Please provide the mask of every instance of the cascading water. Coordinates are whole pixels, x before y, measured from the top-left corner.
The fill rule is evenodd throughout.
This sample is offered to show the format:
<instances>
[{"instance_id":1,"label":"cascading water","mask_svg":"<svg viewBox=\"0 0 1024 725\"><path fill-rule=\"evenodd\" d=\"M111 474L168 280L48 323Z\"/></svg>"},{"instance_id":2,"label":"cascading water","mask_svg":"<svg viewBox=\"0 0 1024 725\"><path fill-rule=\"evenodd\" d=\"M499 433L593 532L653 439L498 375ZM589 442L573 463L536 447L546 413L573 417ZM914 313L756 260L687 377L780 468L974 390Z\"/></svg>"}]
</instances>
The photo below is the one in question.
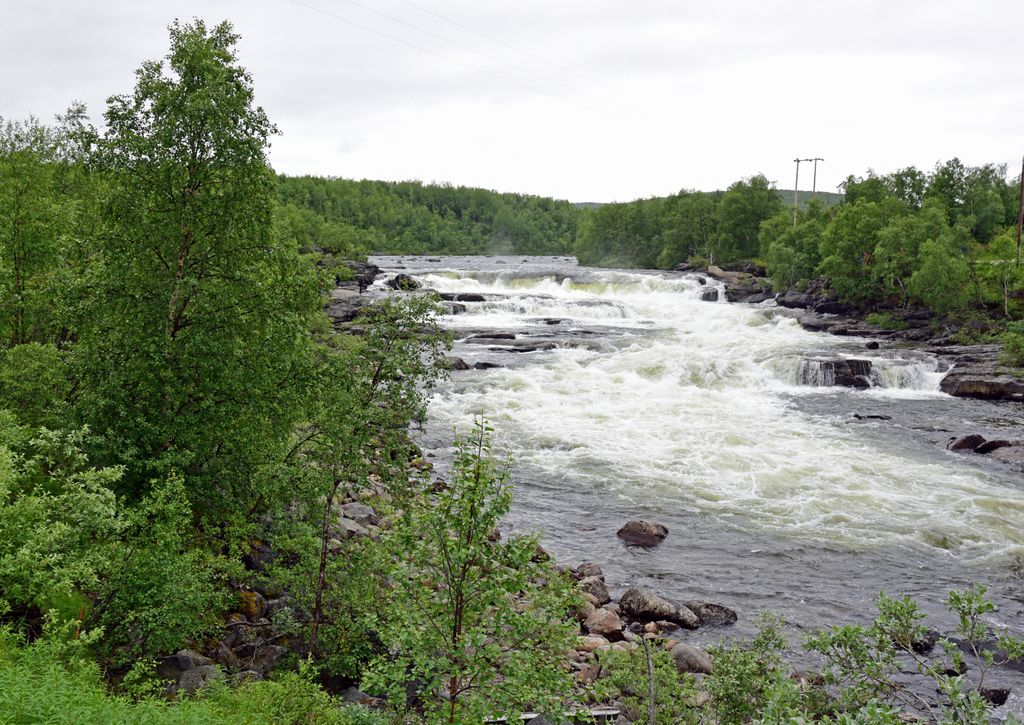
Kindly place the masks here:
<instances>
[{"instance_id":1,"label":"cascading water","mask_svg":"<svg viewBox=\"0 0 1024 725\"><path fill-rule=\"evenodd\" d=\"M401 270L441 293L480 293L484 301L461 303L466 310L443 319L458 341L452 354L499 368L458 372L432 398L424 444L443 468L453 430L467 431L475 415L483 415L496 427L496 445L508 449L515 461L516 501L508 526L543 530L547 544L564 561L599 560L615 585L639 580L676 595L715 598L751 614L760 609L779 609L804 627L863 617L878 590L918 595L926 606L977 577L1003 583L996 596L1019 596L1012 563L1024 554L1024 496L1019 472L995 463L948 453L944 446L950 435L1024 425L1022 409L949 398L938 391L943 371L933 355L909 350L867 350L865 341L804 331L792 310L701 301L701 291L718 283L680 274L586 269L565 258L465 258L428 262L420 258L375 258L385 270ZM668 525L671 536L653 553L622 549L613 534L623 520L646 515ZM1020 627L1020 616L1008 605L1002 619Z\"/></svg>"}]
</instances>

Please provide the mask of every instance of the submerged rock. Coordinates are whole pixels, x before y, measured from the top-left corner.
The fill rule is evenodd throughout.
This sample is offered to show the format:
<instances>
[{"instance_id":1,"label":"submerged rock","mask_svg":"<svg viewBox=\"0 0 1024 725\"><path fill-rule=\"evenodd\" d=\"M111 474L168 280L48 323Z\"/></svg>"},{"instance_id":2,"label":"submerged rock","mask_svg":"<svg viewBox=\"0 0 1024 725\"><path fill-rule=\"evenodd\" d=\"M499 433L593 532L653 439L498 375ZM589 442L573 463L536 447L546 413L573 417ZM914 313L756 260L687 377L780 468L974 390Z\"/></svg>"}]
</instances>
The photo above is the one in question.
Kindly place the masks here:
<instances>
[{"instance_id":1,"label":"submerged rock","mask_svg":"<svg viewBox=\"0 0 1024 725\"><path fill-rule=\"evenodd\" d=\"M663 525L642 520L631 520L618 530L617 536L629 545L644 547L652 547L658 545L667 537L668 529Z\"/></svg>"}]
</instances>

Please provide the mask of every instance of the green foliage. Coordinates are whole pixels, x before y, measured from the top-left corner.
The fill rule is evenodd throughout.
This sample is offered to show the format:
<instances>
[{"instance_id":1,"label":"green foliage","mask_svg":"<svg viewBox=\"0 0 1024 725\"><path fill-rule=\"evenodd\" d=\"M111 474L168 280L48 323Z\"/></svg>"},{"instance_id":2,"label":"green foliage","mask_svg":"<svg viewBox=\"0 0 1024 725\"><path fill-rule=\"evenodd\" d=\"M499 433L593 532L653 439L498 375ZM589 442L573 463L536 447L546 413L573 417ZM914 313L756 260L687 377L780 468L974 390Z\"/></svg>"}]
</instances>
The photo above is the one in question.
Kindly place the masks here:
<instances>
[{"instance_id":1,"label":"green foliage","mask_svg":"<svg viewBox=\"0 0 1024 725\"><path fill-rule=\"evenodd\" d=\"M98 589L109 570L110 544L120 535L122 527L116 501L108 486L121 475L117 468L96 469L89 467L80 449L83 432L63 433L41 429L35 433L22 453L0 444L0 579L3 583L0 613L38 611L64 606L74 609L79 591ZM72 618L78 611L66 611L66 615Z\"/></svg>"},{"instance_id":2,"label":"green foliage","mask_svg":"<svg viewBox=\"0 0 1024 725\"><path fill-rule=\"evenodd\" d=\"M1000 362L1005 365L1020 368L1024 368L1024 330L1024 326L1018 321L1008 329L1002 336L1002 342L1003 348L1000 357Z\"/></svg>"},{"instance_id":3,"label":"green foliage","mask_svg":"<svg viewBox=\"0 0 1024 725\"><path fill-rule=\"evenodd\" d=\"M228 606L232 595L224 585L227 574L223 560L214 556L191 540L192 509L180 478L171 478L161 482L141 503L123 513L123 543L111 563L103 584L95 590L96 605L86 623L102 627L107 648L115 645L117 659L154 655L176 650L220 624L219 616Z\"/></svg>"},{"instance_id":4,"label":"green foliage","mask_svg":"<svg viewBox=\"0 0 1024 725\"><path fill-rule=\"evenodd\" d=\"M574 602L573 586L547 562L536 558L536 539L522 536L492 543L491 534L511 503L507 467L490 456L487 428L480 422L472 440L458 442L448 485L425 502L412 502L388 538L397 556L393 566L393 616L383 635L390 654L377 659L366 679L367 687L387 692L394 708L405 709L408 685L414 683L427 722L474 723L500 715L512 718L526 707L552 712L562 707L572 682L562 662L578 631L567 615Z\"/></svg>"},{"instance_id":5,"label":"green foliage","mask_svg":"<svg viewBox=\"0 0 1024 725\"><path fill-rule=\"evenodd\" d=\"M58 332L54 307L59 295L59 273L65 235L73 231L76 214L74 195L66 193L65 183L68 172L67 136L62 129L47 128L34 118L23 121L6 121L0 117L0 339L13 345L31 341L43 342L55 340Z\"/></svg>"},{"instance_id":6,"label":"green foliage","mask_svg":"<svg viewBox=\"0 0 1024 725\"><path fill-rule=\"evenodd\" d=\"M410 181L394 182L280 176L279 183L280 206L277 214L283 238L300 248L320 249L345 258L374 253L493 254L566 254L571 251L581 211L569 202L518 194L502 194L482 189Z\"/></svg>"},{"instance_id":7,"label":"green foliage","mask_svg":"<svg viewBox=\"0 0 1024 725\"><path fill-rule=\"evenodd\" d=\"M711 696L709 705L715 712L720 722L747 722L769 707L779 716L797 712L801 693L791 681L781 656L786 643L779 630L782 621L766 612L760 617L758 634L749 646L733 645L720 645L710 650L714 660L713 674L704 680L704 687Z\"/></svg>"},{"instance_id":8,"label":"green foliage","mask_svg":"<svg viewBox=\"0 0 1024 725\"><path fill-rule=\"evenodd\" d=\"M919 266L910 278L909 287L910 292L938 314L943 315L959 312L967 308L971 277L971 271L960 249L960 244L964 241L963 228L958 230L948 230L935 240L927 240L921 244Z\"/></svg>"},{"instance_id":9,"label":"green foliage","mask_svg":"<svg viewBox=\"0 0 1024 725\"><path fill-rule=\"evenodd\" d=\"M53 428L60 427L68 418L67 402L71 387L67 378L66 355L54 345L31 342L4 349L0 348L0 407L16 411L20 422L30 427L45 426Z\"/></svg>"},{"instance_id":10,"label":"green foliage","mask_svg":"<svg viewBox=\"0 0 1024 725\"><path fill-rule=\"evenodd\" d=\"M649 683L647 659L643 649L638 646L627 651L611 650L599 657L602 674L593 687L593 697L598 702L621 701L625 706L625 715L633 722L647 722ZM656 724L661 725L674 725L695 724L700 722L700 712L694 705L697 693L695 681L693 675L680 675L669 652L652 643L650 650L654 671Z\"/></svg>"},{"instance_id":11,"label":"green foliage","mask_svg":"<svg viewBox=\"0 0 1024 725\"><path fill-rule=\"evenodd\" d=\"M766 268L776 290L784 290L801 286L814 277L820 261L819 250L820 240L828 220L824 208L816 202L812 202L798 214L797 226L793 227L791 211L782 211L762 222L760 233L761 252L766 261Z\"/></svg>"},{"instance_id":12,"label":"green foliage","mask_svg":"<svg viewBox=\"0 0 1024 725\"><path fill-rule=\"evenodd\" d=\"M783 204L772 183L762 173L737 182L730 186L723 196L718 210L719 222L719 242L716 256L719 262L724 262L756 256L761 248L759 235L762 223L782 210Z\"/></svg>"},{"instance_id":13,"label":"green foliage","mask_svg":"<svg viewBox=\"0 0 1024 725\"><path fill-rule=\"evenodd\" d=\"M918 605L910 597L894 598L881 593L877 601L878 615L868 628L852 625L836 627L809 637L804 646L825 656L824 676L829 683L840 686L837 706L841 712L850 712L874 703L903 706L923 714L932 721L970 725L981 725L989 721L988 705L979 692L991 667L1021 656L1024 651L1024 641L1003 633L996 633L996 650L983 646L992 634L981 618L996 609L985 596L985 586L975 585L967 591L951 593L946 601L948 608L958 617L957 631L964 639L974 659L976 674L973 681L964 673L968 672L962 651L948 639L939 640L937 654L929 658L919 652L917 645L928 635ZM933 702L921 696L900 674L905 671L908 660L923 678L930 680L943 697L943 701Z\"/></svg>"},{"instance_id":14,"label":"green foliage","mask_svg":"<svg viewBox=\"0 0 1024 725\"><path fill-rule=\"evenodd\" d=\"M886 330L903 330L908 328L908 323L904 320L895 318L889 313L871 313L864 318L868 323Z\"/></svg>"},{"instance_id":15,"label":"green foliage","mask_svg":"<svg viewBox=\"0 0 1024 725\"><path fill-rule=\"evenodd\" d=\"M300 673L287 673L276 679L244 684L235 689L217 681L205 688L197 698L168 701L161 697L147 696L135 699L109 693L105 690L99 668L83 657L79 644L47 636L27 646L8 630L0 630L0 721L16 723L49 723L75 725L82 723L118 723L141 725L163 725L205 723L213 725L238 725L320 723L327 725L386 725L389 721L380 715L356 706L343 707L309 678Z\"/></svg>"},{"instance_id":16,"label":"green foliage","mask_svg":"<svg viewBox=\"0 0 1024 725\"><path fill-rule=\"evenodd\" d=\"M111 97L106 115L107 131L100 144L98 160L111 183L103 234L96 241L96 256L85 282L74 357L82 382L79 411L97 433L104 459L127 465L121 491L137 499L171 469L180 470L195 511L217 524L233 517L260 496L253 488L256 468L280 458L305 400L310 342L306 330L321 304L317 282L309 262L274 236L271 215L275 182L264 154L273 129L262 109L254 106L250 75L236 64L233 48L237 39L226 22L211 29L198 22L170 27L171 47L166 62L147 62L139 69L134 94Z\"/></svg>"}]
</instances>

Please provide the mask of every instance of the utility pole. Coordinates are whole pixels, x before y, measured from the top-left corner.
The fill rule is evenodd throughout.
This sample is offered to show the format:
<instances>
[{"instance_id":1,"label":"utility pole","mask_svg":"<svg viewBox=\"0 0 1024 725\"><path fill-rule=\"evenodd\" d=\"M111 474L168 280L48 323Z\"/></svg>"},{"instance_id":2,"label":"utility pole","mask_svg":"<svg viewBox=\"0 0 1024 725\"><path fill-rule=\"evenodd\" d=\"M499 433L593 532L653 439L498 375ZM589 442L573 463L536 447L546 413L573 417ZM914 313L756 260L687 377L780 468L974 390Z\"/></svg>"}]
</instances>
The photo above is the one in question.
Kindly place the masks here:
<instances>
[{"instance_id":1,"label":"utility pole","mask_svg":"<svg viewBox=\"0 0 1024 725\"><path fill-rule=\"evenodd\" d=\"M1021 262L1021 251L1022 229L1024 226L1024 158L1022 158L1022 168L1020 182L1019 212L1018 217L1017 244L1017 252L1016 265L1019 269Z\"/></svg>"},{"instance_id":2,"label":"utility pole","mask_svg":"<svg viewBox=\"0 0 1024 725\"><path fill-rule=\"evenodd\" d=\"M815 157L812 161L814 162L814 166L812 188L812 201L816 196L816 179L817 165L818 161L824 161L824 159L819 157Z\"/></svg>"},{"instance_id":3,"label":"utility pole","mask_svg":"<svg viewBox=\"0 0 1024 725\"><path fill-rule=\"evenodd\" d=\"M794 161L796 165L796 174L793 193L793 223L794 229L797 225L798 209L798 195L799 173L799 166L801 162L814 160L809 158L804 159L796 158Z\"/></svg>"}]
</instances>

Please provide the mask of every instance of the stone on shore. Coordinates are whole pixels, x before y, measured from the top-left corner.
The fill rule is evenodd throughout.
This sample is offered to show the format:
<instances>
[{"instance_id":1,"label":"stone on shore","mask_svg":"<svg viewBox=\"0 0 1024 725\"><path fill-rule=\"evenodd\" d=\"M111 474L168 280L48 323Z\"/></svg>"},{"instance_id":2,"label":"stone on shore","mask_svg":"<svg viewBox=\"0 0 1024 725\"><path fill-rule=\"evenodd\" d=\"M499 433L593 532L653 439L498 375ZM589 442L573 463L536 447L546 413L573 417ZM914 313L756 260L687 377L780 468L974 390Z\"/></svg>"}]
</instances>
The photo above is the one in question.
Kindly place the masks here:
<instances>
[{"instance_id":1,"label":"stone on shore","mask_svg":"<svg viewBox=\"0 0 1024 725\"><path fill-rule=\"evenodd\" d=\"M670 652L675 662L677 670L681 673L691 673L708 675L712 673L713 663L711 656L706 652L684 642L680 642L673 646Z\"/></svg>"},{"instance_id":2,"label":"stone on shore","mask_svg":"<svg viewBox=\"0 0 1024 725\"><path fill-rule=\"evenodd\" d=\"M608 590L602 578L597 576L592 576L581 579L578 586L581 591L594 597L599 607L611 601Z\"/></svg>"},{"instance_id":3,"label":"stone on shore","mask_svg":"<svg viewBox=\"0 0 1024 725\"><path fill-rule=\"evenodd\" d=\"M605 608L598 608L589 614L584 623L584 627L592 635L602 636L611 642L623 640L623 632L624 626L619 616L614 612Z\"/></svg>"}]
</instances>

